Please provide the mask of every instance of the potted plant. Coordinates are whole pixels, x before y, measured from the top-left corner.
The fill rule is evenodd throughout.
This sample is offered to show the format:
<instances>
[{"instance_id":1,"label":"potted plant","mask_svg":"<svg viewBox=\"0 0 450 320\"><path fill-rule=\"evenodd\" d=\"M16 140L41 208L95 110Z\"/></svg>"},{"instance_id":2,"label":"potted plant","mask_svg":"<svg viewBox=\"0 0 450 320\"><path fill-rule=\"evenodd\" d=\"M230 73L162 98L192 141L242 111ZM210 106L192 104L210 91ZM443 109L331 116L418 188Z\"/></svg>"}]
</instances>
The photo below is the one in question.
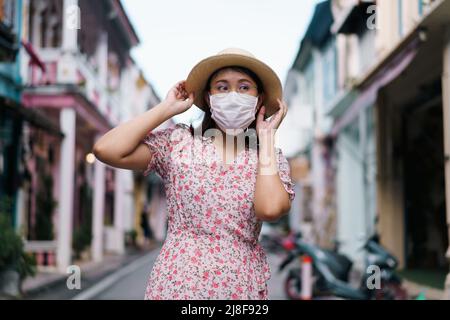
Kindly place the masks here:
<instances>
[{"instance_id":1,"label":"potted plant","mask_svg":"<svg viewBox=\"0 0 450 320\"><path fill-rule=\"evenodd\" d=\"M92 190L90 186L84 181L80 189L80 197L82 200L82 205L81 209L82 213L82 220L81 225L77 226L74 231L73 236L72 245L74 252L74 260L87 260L89 256L90 252L89 248L92 242L93 237L92 234Z\"/></svg>"},{"instance_id":2,"label":"potted plant","mask_svg":"<svg viewBox=\"0 0 450 320\"><path fill-rule=\"evenodd\" d=\"M0 297L9 298L19 298L22 294L21 285L24 279L28 276L34 276L36 272L36 262L34 257L25 252L23 240L15 231L7 213L0 211Z\"/></svg>"}]
</instances>

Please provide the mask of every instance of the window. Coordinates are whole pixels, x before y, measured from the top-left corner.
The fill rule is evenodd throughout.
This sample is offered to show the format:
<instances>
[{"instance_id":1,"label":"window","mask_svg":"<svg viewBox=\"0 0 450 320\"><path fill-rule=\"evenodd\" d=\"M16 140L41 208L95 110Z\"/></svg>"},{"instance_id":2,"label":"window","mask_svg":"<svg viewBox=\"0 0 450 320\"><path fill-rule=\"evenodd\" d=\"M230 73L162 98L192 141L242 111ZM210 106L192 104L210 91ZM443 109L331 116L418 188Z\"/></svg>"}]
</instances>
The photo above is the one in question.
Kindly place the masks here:
<instances>
[{"instance_id":1,"label":"window","mask_svg":"<svg viewBox=\"0 0 450 320\"><path fill-rule=\"evenodd\" d=\"M62 45L62 2L54 0L53 1L49 1L47 5L42 11L38 12L31 1L31 7L30 11L33 14L38 16L30 18L33 22L36 17L41 21L39 27L39 33L40 39L39 44L41 48L56 48Z\"/></svg>"},{"instance_id":2,"label":"window","mask_svg":"<svg viewBox=\"0 0 450 320\"><path fill-rule=\"evenodd\" d=\"M314 103L314 64L312 59L309 59L303 72L304 72L304 77L302 83L302 87L300 91L301 94L302 104L312 106Z\"/></svg>"}]
</instances>

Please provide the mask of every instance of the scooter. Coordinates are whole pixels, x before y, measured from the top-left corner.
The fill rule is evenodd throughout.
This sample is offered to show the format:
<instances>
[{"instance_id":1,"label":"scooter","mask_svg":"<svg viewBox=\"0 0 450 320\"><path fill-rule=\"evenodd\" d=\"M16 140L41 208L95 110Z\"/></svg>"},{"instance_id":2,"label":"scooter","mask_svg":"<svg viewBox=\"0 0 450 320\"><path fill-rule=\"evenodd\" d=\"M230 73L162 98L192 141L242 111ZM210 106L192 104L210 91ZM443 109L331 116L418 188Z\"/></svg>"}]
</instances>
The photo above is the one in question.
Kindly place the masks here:
<instances>
[{"instance_id":1,"label":"scooter","mask_svg":"<svg viewBox=\"0 0 450 320\"><path fill-rule=\"evenodd\" d=\"M348 257L338 252L338 244L333 251L304 242L300 233L296 233L284 241L283 245L288 252L286 259L279 265L279 273L295 259L306 255L312 258L313 282L312 294L313 298L328 297L332 296L345 299L369 300L373 299L384 300L402 300L407 299L407 294L402 285L402 279L394 272L398 265L398 260L378 243L376 235L367 240L362 249L366 251L365 266L366 270L361 277L360 285L356 288L350 285L349 278L353 263ZM302 287L301 268L296 267L289 270L285 283L285 292L290 299L300 300Z\"/></svg>"}]
</instances>

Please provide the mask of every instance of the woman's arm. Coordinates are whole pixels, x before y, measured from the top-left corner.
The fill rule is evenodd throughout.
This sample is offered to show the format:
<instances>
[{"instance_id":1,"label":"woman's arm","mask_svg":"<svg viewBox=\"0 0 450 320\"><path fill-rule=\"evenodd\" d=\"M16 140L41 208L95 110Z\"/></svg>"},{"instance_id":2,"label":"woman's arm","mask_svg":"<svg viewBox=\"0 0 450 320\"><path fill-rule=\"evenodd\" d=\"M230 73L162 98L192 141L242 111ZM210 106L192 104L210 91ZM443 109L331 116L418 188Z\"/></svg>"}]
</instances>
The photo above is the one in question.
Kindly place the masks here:
<instances>
[{"instance_id":1,"label":"woman's arm","mask_svg":"<svg viewBox=\"0 0 450 320\"><path fill-rule=\"evenodd\" d=\"M278 166L275 148L275 134L281 122L286 115L288 109L286 103L278 99L280 109L272 116L268 120L264 120L265 106L260 107L257 117L257 125L256 127L259 140L259 148L258 171L255 190L254 201L254 207L256 216L261 220L266 221L276 221L284 215L288 213L291 207L289 194L285 188L278 172Z\"/></svg>"},{"instance_id":2,"label":"woman's arm","mask_svg":"<svg viewBox=\"0 0 450 320\"><path fill-rule=\"evenodd\" d=\"M141 142L150 131L153 130L161 124L174 116L185 111L191 107L194 99L193 95L188 96L184 88L185 81L179 81L169 92L165 100L153 108L138 116L110 130L97 141L94 146L93 152L98 159L108 165L119 168L134 170L145 170L151 159L152 155L148 147Z\"/></svg>"}]
</instances>

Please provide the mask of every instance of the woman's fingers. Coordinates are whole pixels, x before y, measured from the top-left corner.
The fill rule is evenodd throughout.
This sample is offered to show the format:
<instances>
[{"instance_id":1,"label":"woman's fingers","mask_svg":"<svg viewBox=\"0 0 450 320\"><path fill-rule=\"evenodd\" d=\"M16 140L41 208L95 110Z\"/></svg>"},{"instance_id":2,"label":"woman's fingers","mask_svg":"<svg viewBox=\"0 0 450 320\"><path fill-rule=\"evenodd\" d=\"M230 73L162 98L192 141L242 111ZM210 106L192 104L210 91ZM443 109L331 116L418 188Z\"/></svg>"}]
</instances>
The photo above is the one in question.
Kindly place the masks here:
<instances>
[{"instance_id":1,"label":"woman's fingers","mask_svg":"<svg viewBox=\"0 0 450 320\"><path fill-rule=\"evenodd\" d=\"M271 118L270 123L270 124L274 126L278 125L281 119L282 113L281 115L281 110L280 110Z\"/></svg>"},{"instance_id":2,"label":"woman's fingers","mask_svg":"<svg viewBox=\"0 0 450 320\"><path fill-rule=\"evenodd\" d=\"M282 114L282 118L283 120L285 116L286 116L288 108L287 109L287 104L283 101L279 99L276 100L278 101L280 106L280 110Z\"/></svg>"},{"instance_id":3,"label":"woman's fingers","mask_svg":"<svg viewBox=\"0 0 450 320\"><path fill-rule=\"evenodd\" d=\"M194 101L194 93L190 93L192 94L189 94L187 102L188 103L188 107L191 107L193 105Z\"/></svg>"},{"instance_id":4,"label":"woman's fingers","mask_svg":"<svg viewBox=\"0 0 450 320\"><path fill-rule=\"evenodd\" d=\"M271 119L271 123L272 122L278 121L278 120L281 116L283 113L283 107L280 103L279 109L274 115Z\"/></svg>"},{"instance_id":5,"label":"woman's fingers","mask_svg":"<svg viewBox=\"0 0 450 320\"><path fill-rule=\"evenodd\" d=\"M188 98L188 95L185 89L185 85L186 81L184 80L182 80L178 82L173 86L172 90L177 100L184 100Z\"/></svg>"},{"instance_id":6,"label":"woman's fingers","mask_svg":"<svg viewBox=\"0 0 450 320\"><path fill-rule=\"evenodd\" d=\"M286 114L287 110L287 106L284 102L279 99L277 99L277 100L279 104L279 110L271 117L270 122L269 120L270 125L278 127L281 122L284 118Z\"/></svg>"}]
</instances>

